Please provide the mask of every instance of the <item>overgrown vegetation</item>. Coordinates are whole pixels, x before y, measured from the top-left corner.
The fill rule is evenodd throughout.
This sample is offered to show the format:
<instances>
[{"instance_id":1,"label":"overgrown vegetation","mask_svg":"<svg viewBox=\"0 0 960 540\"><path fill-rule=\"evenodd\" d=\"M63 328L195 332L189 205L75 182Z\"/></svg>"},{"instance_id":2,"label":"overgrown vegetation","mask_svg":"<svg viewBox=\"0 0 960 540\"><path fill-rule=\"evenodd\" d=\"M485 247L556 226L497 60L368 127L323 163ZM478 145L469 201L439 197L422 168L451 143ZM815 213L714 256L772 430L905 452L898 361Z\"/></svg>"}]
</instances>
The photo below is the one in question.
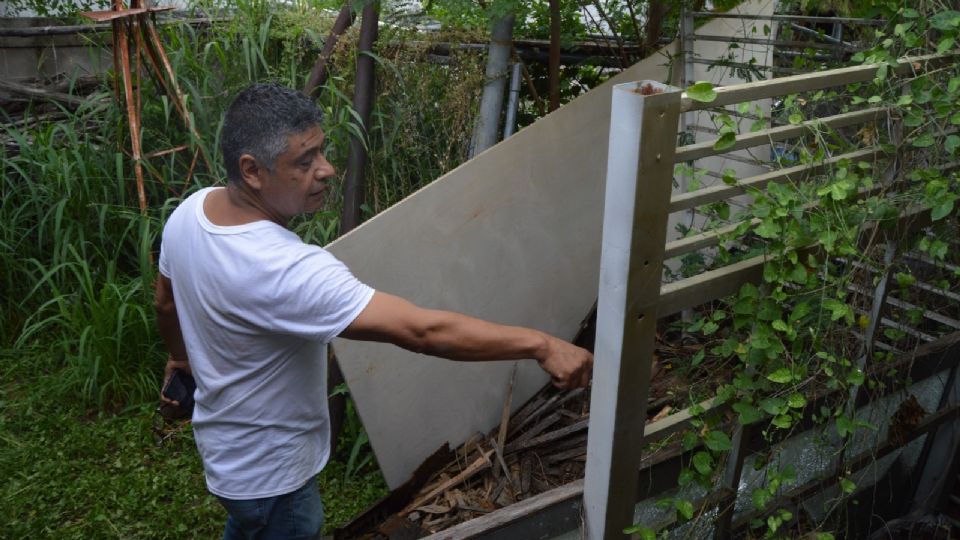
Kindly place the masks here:
<instances>
[{"instance_id":1,"label":"overgrown vegetation","mask_svg":"<svg viewBox=\"0 0 960 540\"><path fill-rule=\"evenodd\" d=\"M660 501L683 521L698 518L690 494L716 490L727 453L732 450L731 430L759 430L772 445L796 433L802 421L813 420L822 455L841 460L855 440L878 429L855 412L852 402L858 394L882 390L881 374L908 385L907 375L877 371L870 377L866 366L882 366L894 358L892 352L868 349L856 335L871 326L870 295L856 295L857 290L871 291L891 265L891 253L913 250L949 269L958 262L947 246L957 230L949 217L955 214L960 187L953 163L960 148L959 124L960 78L954 57L932 65L921 61L896 75L894 71L899 57L951 52L957 47L960 13L943 1L908 2L876 0L850 7L851 15L884 18L887 24L866 36L872 46L851 58L854 64L881 64L871 83L788 96L774 108L773 116L739 122L736 117L761 111L743 103L738 114L717 114L717 151L732 147L741 133L777 125L797 125L814 118L871 107L888 107L883 118L856 131L832 130L813 124L809 135L776 150L780 167L823 163L830 157L861 148L879 146L886 158L859 161L841 160L807 182L793 181L747 190L753 202L739 210L722 203L702 208L712 228L740 224L725 235L714 260L698 259L692 273L761 255L764 259L762 285L745 284L737 294L696 315L683 329L708 343L690 362L706 376L719 370L732 373L732 379L717 388L715 404L729 404L735 419L731 423L695 405L697 431L685 434L682 443L693 459L680 475L680 493ZM764 478L760 486L752 488L753 534L765 538L815 537L821 540L845 537L843 504L857 493L856 474L837 465L824 474L835 474L840 490L829 498L830 509L821 523L798 522L791 510L774 502L796 483L798 469L775 450L754 463ZM906 352L920 343L895 324L918 325L924 318L923 309L915 307L884 315L896 321L878 330L885 341ZM920 233L894 227L900 215L925 208L934 226ZM891 288L903 295L918 278L906 271L893 274ZM692 98L710 102L716 95L706 82L687 91ZM642 524L631 529L645 538L657 538L657 532ZM935 286L947 290L960 276L956 273ZM732 185L739 181L734 172L726 172L721 181ZM682 173L697 176L688 166Z\"/></svg>"},{"instance_id":2,"label":"overgrown vegetation","mask_svg":"<svg viewBox=\"0 0 960 540\"><path fill-rule=\"evenodd\" d=\"M162 446L156 446L151 428L165 353L155 327L152 290L161 224L180 199L198 188L223 181L217 140L221 113L234 94L253 81L273 80L300 88L318 52L317 38L327 33L333 17L305 4L283 8L263 1L238 2L230 20L212 27L168 24L160 31L200 138L185 130L174 105L152 78L142 78L144 152L187 146L184 150L144 160L148 212L138 210L124 109L113 97L111 79L79 109L36 107L23 113L24 122L6 122L0 133L5 142L0 181L0 344L5 361L2 393L0 471L8 480L0 506L15 524L13 537L215 537L223 522L223 512L206 490L188 426L179 428ZM380 211L460 163L466 155L482 73L481 54L455 54L444 64L424 61L428 38L400 28L383 28L378 56L378 98L364 139L370 153L367 216ZM341 524L386 491L354 412L335 460L322 474L328 528ZM350 134L361 133L351 113L356 35L346 35L331 62L331 77L318 99L325 113L329 157L343 173ZM334 196L328 209L298 221L294 229L308 241L324 245L337 235L340 202Z\"/></svg>"}]
</instances>

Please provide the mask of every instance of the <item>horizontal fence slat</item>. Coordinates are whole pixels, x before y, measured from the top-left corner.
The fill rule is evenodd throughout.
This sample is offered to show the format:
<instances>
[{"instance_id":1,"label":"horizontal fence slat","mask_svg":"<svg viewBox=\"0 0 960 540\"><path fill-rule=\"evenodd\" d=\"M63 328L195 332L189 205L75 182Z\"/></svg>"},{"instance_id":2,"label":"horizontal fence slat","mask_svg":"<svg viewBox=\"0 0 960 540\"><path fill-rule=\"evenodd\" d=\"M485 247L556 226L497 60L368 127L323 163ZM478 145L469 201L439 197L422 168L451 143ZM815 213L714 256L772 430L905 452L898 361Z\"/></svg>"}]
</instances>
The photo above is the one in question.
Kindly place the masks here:
<instances>
[{"instance_id":1,"label":"horizontal fence slat","mask_svg":"<svg viewBox=\"0 0 960 540\"><path fill-rule=\"evenodd\" d=\"M874 78L881 64L868 64L773 79L715 88L717 95L713 102L705 103L692 100L684 93L681 102L681 112L701 110L707 108L763 99L793 93L817 90L837 86L869 81ZM947 61L958 55L960 50L946 53L903 58L899 60L892 70L899 75L920 71L925 63ZM921 68L917 68L914 64L920 64Z\"/></svg>"},{"instance_id":2,"label":"horizontal fence slat","mask_svg":"<svg viewBox=\"0 0 960 540\"><path fill-rule=\"evenodd\" d=\"M698 41L764 45L778 47L806 48L813 49L826 49L847 52L856 52L863 49L859 47L849 46L840 44L793 40L782 40L755 38L737 37L714 35L701 35L697 34L694 39Z\"/></svg>"},{"instance_id":3,"label":"horizontal fence slat","mask_svg":"<svg viewBox=\"0 0 960 540\"><path fill-rule=\"evenodd\" d=\"M845 159L855 162L870 160L883 153L879 148L872 148L839 155L814 164L800 165L777 170L747 178L733 185L719 185L677 195L671 199L670 208L670 213L680 211L746 194L748 189L754 188L760 189L772 182L801 181L835 165Z\"/></svg>"},{"instance_id":4,"label":"horizontal fence slat","mask_svg":"<svg viewBox=\"0 0 960 540\"><path fill-rule=\"evenodd\" d=\"M674 258L700 249L718 244L721 237L731 233L743 224L742 222L735 223L667 243L665 249L664 259ZM762 221L755 218L748 222L751 229Z\"/></svg>"},{"instance_id":5,"label":"horizontal fence slat","mask_svg":"<svg viewBox=\"0 0 960 540\"><path fill-rule=\"evenodd\" d=\"M804 121L798 124L770 128L754 132L738 134L735 143L731 146L720 151L714 149L715 140L684 146L678 147L675 154L675 162L680 163L717 155L802 136L819 127L827 127L835 129L868 122L876 119L887 112L887 108L883 107L872 108Z\"/></svg>"},{"instance_id":6,"label":"horizontal fence slat","mask_svg":"<svg viewBox=\"0 0 960 540\"><path fill-rule=\"evenodd\" d=\"M697 18L730 18L748 20L795 22L799 21L824 23L881 26L888 22L882 19L872 19L841 17L810 16L796 15L775 15L743 14L731 12L721 13L697 11L691 14Z\"/></svg>"},{"instance_id":7,"label":"horizontal fence slat","mask_svg":"<svg viewBox=\"0 0 960 540\"><path fill-rule=\"evenodd\" d=\"M768 258L763 255L758 256L672 283L665 284L661 288L660 302L658 306L658 317L665 317L679 312L686 308L702 304L737 292L743 283L759 281L762 277L763 265Z\"/></svg>"}]
</instances>

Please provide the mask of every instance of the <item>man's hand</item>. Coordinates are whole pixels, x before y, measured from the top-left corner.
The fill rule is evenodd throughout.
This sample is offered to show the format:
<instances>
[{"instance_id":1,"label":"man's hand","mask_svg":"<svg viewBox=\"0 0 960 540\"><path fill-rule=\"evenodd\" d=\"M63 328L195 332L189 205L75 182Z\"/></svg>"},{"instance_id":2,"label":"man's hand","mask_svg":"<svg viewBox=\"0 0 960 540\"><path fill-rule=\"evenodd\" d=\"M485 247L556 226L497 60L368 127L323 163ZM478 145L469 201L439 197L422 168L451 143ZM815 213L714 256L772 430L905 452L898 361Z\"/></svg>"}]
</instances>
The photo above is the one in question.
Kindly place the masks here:
<instances>
[{"instance_id":1,"label":"man's hand","mask_svg":"<svg viewBox=\"0 0 960 540\"><path fill-rule=\"evenodd\" d=\"M540 367L550 375L554 386L561 389L569 389L588 386L591 378L593 362L593 354L586 350L569 343L553 337L548 337L546 349L544 356L538 359Z\"/></svg>"},{"instance_id":2,"label":"man's hand","mask_svg":"<svg viewBox=\"0 0 960 540\"><path fill-rule=\"evenodd\" d=\"M163 391L166 387L175 369L180 369L189 374L192 374L188 360L175 360L173 356L169 356L165 367L163 381L161 387L160 397L162 405L167 405L175 407L179 407L179 402L168 398L163 393Z\"/></svg>"}]
</instances>

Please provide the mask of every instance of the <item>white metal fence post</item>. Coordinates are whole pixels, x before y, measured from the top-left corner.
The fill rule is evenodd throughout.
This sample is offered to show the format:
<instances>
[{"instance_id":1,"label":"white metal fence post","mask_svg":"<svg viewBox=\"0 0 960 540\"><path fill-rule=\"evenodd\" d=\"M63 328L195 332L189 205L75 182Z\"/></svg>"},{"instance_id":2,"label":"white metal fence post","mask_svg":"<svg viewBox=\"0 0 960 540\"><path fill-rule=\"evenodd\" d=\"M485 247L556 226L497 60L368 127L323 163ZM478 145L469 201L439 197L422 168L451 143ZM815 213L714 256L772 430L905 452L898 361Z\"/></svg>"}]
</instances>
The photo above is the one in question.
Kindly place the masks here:
<instances>
[{"instance_id":1,"label":"white metal fence post","mask_svg":"<svg viewBox=\"0 0 960 540\"><path fill-rule=\"evenodd\" d=\"M613 89L601 257L595 362L584 493L585 535L591 540L624 538L623 529L631 524L637 496L638 473L657 317L667 220L671 193L681 95L680 90L654 82L620 84ZM644 86L664 93L642 95Z\"/></svg>"}]
</instances>

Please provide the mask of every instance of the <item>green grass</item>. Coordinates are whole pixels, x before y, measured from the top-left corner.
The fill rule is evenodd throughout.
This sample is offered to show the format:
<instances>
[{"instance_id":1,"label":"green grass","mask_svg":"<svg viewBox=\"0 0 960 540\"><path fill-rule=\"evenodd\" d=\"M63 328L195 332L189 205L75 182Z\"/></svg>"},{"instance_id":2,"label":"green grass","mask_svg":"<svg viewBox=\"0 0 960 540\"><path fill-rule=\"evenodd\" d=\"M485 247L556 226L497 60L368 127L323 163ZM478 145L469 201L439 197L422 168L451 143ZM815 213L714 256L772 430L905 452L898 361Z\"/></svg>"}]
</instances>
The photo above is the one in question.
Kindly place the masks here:
<instances>
[{"instance_id":1,"label":"green grass","mask_svg":"<svg viewBox=\"0 0 960 540\"><path fill-rule=\"evenodd\" d=\"M0 529L0 538L46 538L69 539L116 538L132 539L193 538L216 538L221 534L225 513L212 495L206 491L202 468L188 424L159 446L152 430L153 414L152 405L139 405L112 413L101 413L59 399L50 393L63 373L58 361L40 354L0 353L3 385L0 389L0 477L5 479L0 490L0 514L6 522ZM328 529L341 524L386 493L384 482L374 464L345 479L343 461L333 461L320 476Z\"/></svg>"}]
</instances>

